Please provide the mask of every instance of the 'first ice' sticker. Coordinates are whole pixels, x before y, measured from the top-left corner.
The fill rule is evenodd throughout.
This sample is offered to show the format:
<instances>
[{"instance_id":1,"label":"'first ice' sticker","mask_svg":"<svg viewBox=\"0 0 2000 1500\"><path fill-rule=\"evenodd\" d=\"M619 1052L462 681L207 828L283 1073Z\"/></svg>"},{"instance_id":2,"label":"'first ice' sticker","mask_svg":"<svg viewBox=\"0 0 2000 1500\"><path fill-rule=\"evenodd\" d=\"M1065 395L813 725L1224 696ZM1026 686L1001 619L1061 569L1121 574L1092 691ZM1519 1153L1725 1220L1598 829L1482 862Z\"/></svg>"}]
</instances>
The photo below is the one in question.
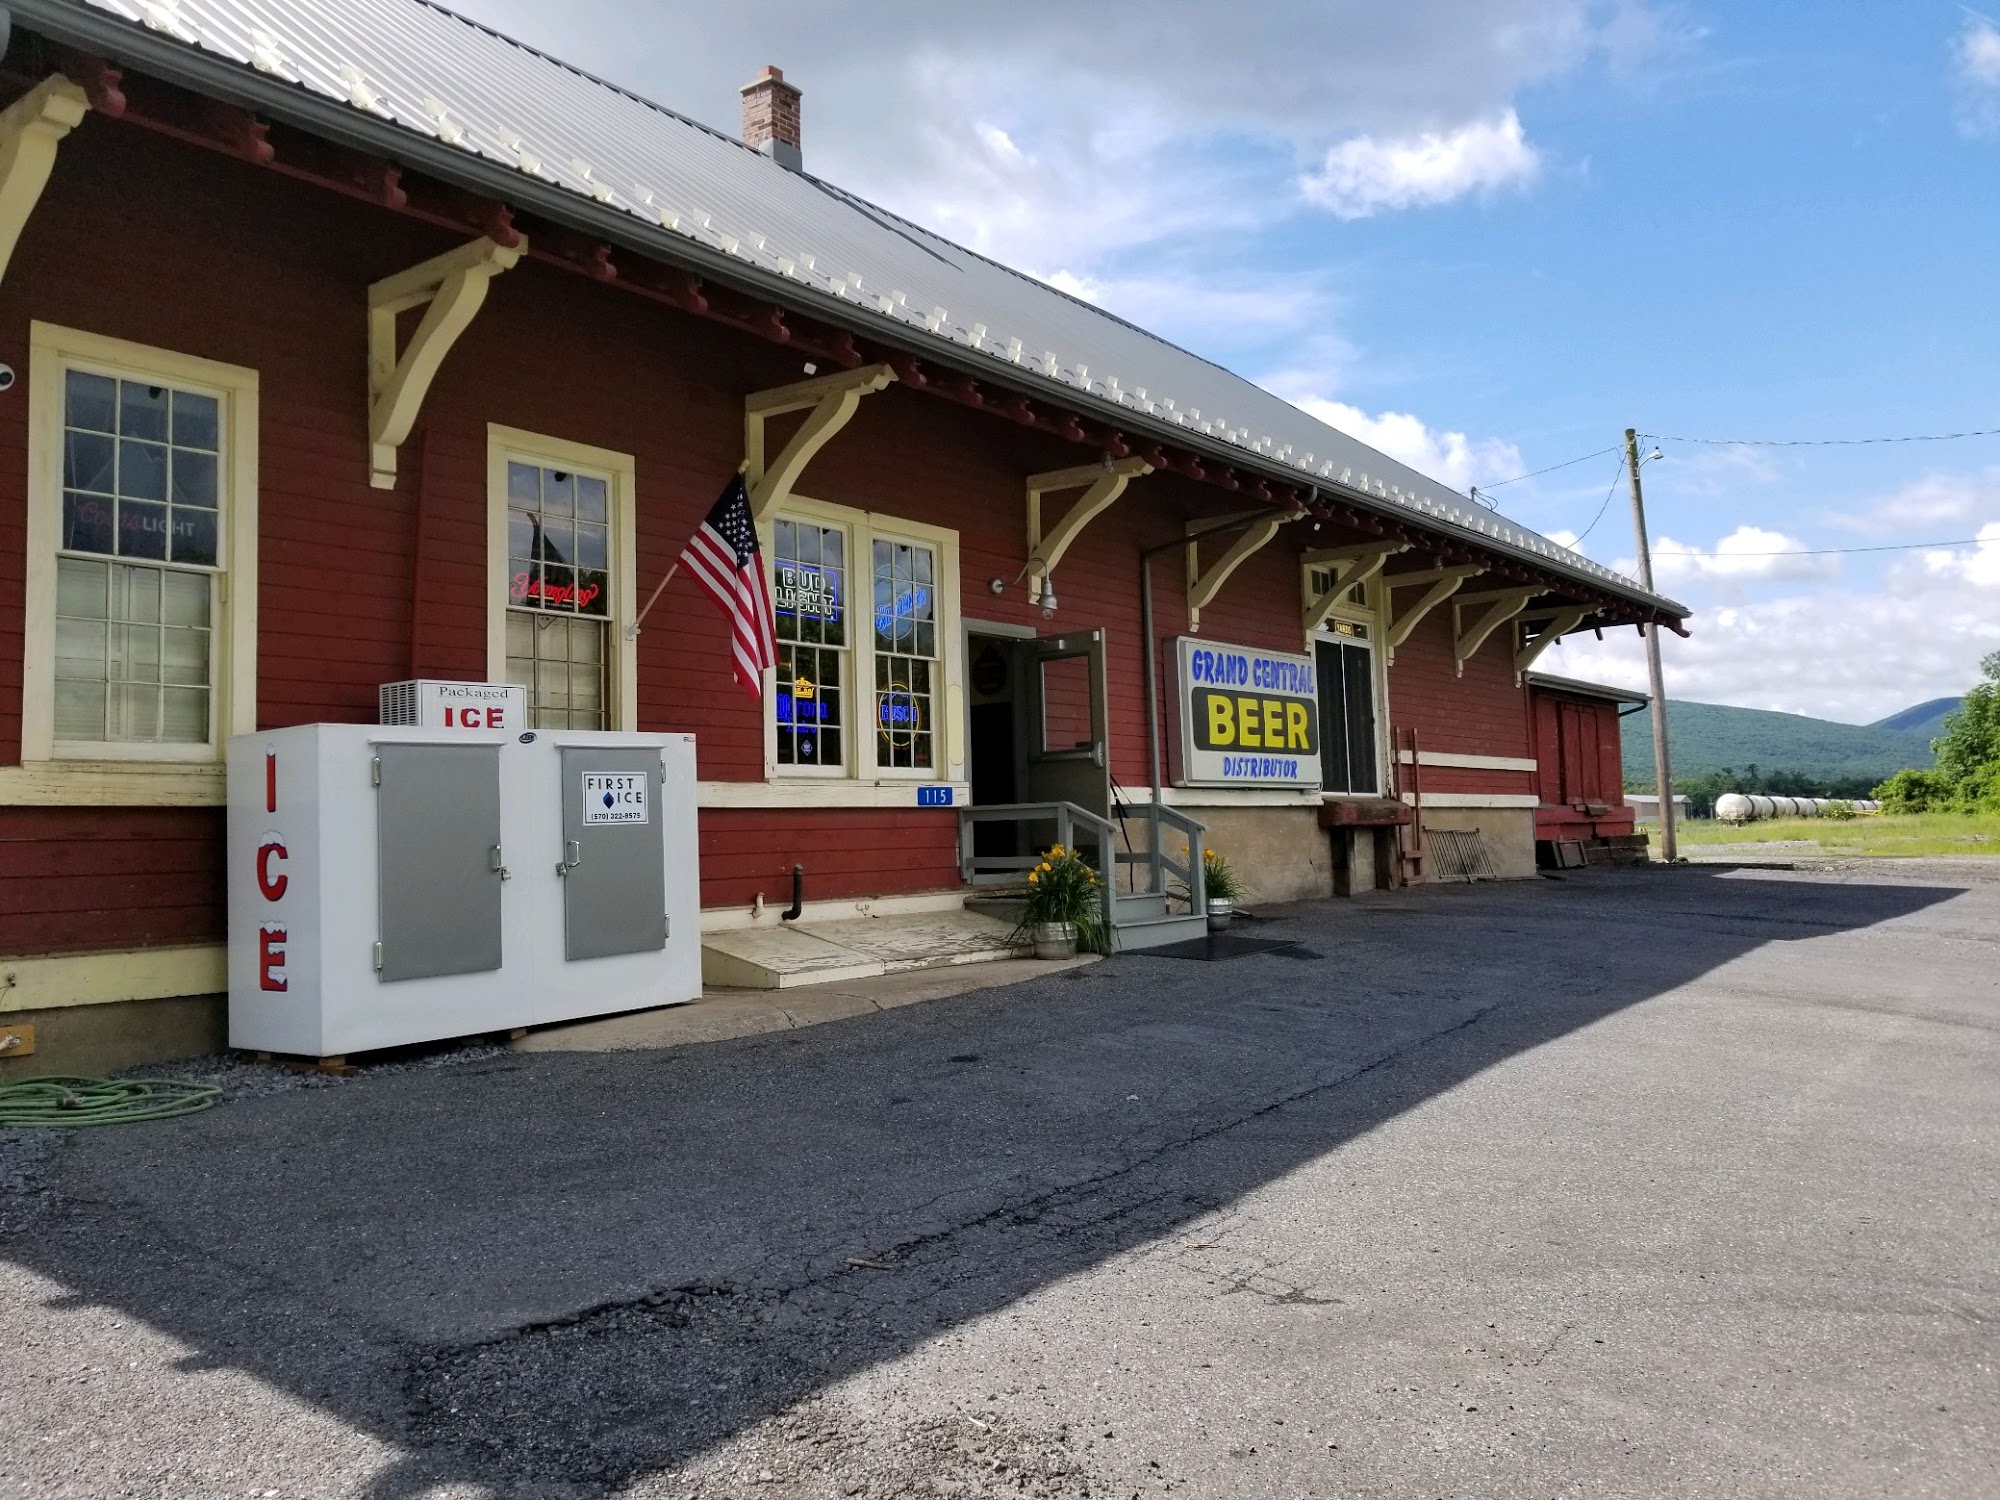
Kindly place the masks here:
<instances>
[{"instance_id":1,"label":"'first ice' sticker","mask_svg":"<svg viewBox=\"0 0 2000 1500\"><path fill-rule=\"evenodd\" d=\"M647 776L643 774L597 773L584 772L582 776L582 821L585 826L604 825L643 825L651 821L647 799Z\"/></svg>"}]
</instances>

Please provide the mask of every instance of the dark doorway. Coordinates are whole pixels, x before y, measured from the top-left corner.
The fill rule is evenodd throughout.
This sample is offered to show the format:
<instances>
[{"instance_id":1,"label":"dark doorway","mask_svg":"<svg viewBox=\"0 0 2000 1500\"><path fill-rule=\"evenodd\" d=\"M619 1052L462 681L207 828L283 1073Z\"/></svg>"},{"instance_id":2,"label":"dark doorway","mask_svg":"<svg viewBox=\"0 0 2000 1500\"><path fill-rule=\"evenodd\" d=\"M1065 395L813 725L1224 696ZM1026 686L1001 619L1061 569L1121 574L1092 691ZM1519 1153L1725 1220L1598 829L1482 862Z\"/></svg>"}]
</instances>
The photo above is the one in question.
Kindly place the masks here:
<instances>
[{"instance_id":1,"label":"dark doorway","mask_svg":"<svg viewBox=\"0 0 2000 1500\"><path fill-rule=\"evenodd\" d=\"M1020 800L1021 747L1020 718L1020 640L974 633L968 635L968 778L973 806L1009 804ZM1016 825L983 823L974 825L974 851L981 856L1004 856L1019 853Z\"/></svg>"}]
</instances>

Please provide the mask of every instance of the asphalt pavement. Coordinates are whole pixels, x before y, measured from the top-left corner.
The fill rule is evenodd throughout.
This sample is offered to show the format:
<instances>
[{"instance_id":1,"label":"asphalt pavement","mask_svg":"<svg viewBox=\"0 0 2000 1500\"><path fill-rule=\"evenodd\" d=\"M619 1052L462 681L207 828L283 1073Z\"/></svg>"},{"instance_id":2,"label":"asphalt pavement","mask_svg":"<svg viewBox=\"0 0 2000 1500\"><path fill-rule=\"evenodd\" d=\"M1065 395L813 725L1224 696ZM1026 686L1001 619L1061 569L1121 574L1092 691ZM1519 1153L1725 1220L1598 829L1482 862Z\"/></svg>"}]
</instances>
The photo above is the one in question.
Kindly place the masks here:
<instances>
[{"instance_id":1,"label":"asphalt pavement","mask_svg":"<svg viewBox=\"0 0 2000 1500\"><path fill-rule=\"evenodd\" d=\"M1275 911L1244 934L1279 944L1214 963L1139 955L804 1029L653 1050L479 1053L238 1097L205 1115L0 1154L0 1495L653 1497L1666 1495L1993 1496L2000 1477L2000 880L1951 867L1874 865L1830 871L1652 869L1397 893Z\"/></svg>"}]
</instances>

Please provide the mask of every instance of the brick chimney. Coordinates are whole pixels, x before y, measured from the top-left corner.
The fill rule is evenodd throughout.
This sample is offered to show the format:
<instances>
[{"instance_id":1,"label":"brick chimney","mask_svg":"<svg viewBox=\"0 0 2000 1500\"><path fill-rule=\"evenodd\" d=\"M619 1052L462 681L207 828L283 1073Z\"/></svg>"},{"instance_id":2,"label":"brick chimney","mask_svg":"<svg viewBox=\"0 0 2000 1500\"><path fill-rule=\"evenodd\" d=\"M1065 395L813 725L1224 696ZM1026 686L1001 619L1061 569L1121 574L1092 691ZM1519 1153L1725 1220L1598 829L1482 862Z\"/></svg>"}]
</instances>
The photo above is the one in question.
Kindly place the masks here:
<instances>
[{"instance_id":1,"label":"brick chimney","mask_svg":"<svg viewBox=\"0 0 2000 1500\"><path fill-rule=\"evenodd\" d=\"M743 104L743 138L746 143L770 156L781 165L793 171L802 171L800 90L785 81L781 69L767 64L754 81L741 89Z\"/></svg>"}]
</instances>

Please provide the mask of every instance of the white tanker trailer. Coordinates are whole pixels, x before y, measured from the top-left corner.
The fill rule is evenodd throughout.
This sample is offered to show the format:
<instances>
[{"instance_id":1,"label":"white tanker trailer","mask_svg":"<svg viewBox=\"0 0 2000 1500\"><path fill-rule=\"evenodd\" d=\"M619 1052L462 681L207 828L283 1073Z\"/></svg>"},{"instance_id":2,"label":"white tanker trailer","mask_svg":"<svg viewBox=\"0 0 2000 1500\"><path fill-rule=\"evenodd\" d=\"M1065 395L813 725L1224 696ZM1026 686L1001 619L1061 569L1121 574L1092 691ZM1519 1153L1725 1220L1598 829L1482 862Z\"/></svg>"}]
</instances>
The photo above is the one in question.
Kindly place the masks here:
<instances>
[{"instance_id":1,"label":"white tanker trailer","mask_svg":"<svg viewBox=\"0 0 2000 1500\"><path fill-rule=\"evenodd\" d=\"M1718 798L1715 807L1716 819L1726 823L1746 823L1759 820L1784 817L1813 818L1824 816L1830 808L1841 807L1856 814L1880 812L1880 802L1872 800L1853 800L1729 793Z\"/></svg>"}]
</instances>

